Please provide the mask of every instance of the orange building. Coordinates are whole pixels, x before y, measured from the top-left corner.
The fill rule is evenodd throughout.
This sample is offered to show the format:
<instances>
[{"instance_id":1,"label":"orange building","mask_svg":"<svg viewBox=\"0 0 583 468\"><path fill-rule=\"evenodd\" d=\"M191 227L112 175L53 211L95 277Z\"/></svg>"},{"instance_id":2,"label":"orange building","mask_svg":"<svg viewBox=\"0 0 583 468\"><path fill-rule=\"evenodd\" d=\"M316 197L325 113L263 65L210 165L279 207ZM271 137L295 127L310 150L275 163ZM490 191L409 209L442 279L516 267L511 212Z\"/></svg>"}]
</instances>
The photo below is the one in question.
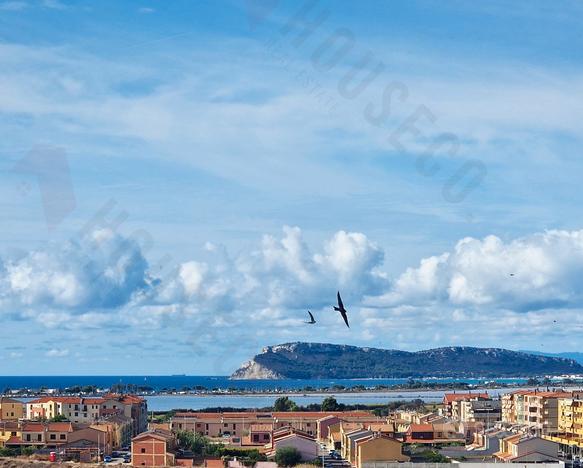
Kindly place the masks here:
<instances>
[{"instance_id":1,"label":"orange building","mask_svg":"<svg viewBox=\"0 0 583 468\"><path fill-rule=\"evenodd\" d=\"M175 437L171 432L159 429L155 429L140 434L132 439L132 464L134 467L145 466L171 466L175 465Z\"/></svg>"}]
</instances>

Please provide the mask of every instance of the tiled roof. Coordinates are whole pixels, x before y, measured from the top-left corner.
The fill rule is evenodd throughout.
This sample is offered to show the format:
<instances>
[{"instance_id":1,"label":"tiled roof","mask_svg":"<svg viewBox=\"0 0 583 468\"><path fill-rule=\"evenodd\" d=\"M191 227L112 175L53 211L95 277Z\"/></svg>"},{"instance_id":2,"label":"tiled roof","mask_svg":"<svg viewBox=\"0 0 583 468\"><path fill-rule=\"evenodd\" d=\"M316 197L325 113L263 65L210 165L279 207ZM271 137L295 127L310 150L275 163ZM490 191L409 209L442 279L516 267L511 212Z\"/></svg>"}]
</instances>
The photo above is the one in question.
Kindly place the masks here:
<instances>
[{"instance_id":1,"label":"tiled roof","mask_svg":"<svg viewBox=\"0 0 583 468\"><path fill-rule=\"evenodd\" d=\"M16 436L11 436L9 439L4 442L6 446L6 444L12 445L23 444L23 443L22 439Z\"/></svg>"},{"instance_id":2,"label":"tiled roof","mask_svg":"<svg viewBox=\"0 0 583 468\"><path fill-rule=\"evenodd\" d=\"M72 424L69 422L53 422L48 424L48 429L49 431L58 432L72 432L73 428L72 429Z\"/></svg>"}]
</instances>

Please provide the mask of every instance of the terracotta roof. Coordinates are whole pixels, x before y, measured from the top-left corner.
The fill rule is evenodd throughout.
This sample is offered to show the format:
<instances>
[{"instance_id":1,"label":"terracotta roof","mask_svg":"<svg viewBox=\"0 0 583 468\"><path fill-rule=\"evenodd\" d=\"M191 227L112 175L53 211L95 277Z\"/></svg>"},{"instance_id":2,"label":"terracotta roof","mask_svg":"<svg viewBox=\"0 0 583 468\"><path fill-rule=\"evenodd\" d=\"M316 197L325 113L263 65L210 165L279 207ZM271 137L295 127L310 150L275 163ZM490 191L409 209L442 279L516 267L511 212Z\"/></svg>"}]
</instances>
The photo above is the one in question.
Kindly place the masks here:
<instances>
[{"instance_id":1,"label":"terracotta roof","mask_svg":"<svg viewBox=\"0 0 583 468\"><path fill-rule=\"evenodd\" d=\"M22 429L23 432L44 432L45 428L45 426L41 423L25 423L24 427Z\"/></svg>"},{"instance_id":2,"label":"terracotta roof","mask_svg":"<svg viewBox=\"0 0 583 468\"><path fill-rule=\"evenodd\" d=\"M433 432L433 425L431 424L411 424L408 432Z\"/></svg>"},{"instance_id":3,"label":"terracotta roof","mask_svg":"<svg viewBox=\"0 0 583 468\"><path fill-rule=\"evenodd\" d=\"M220 419L222 415L222 413L209 413L183 412L178 412L177 414L176 412L174 417L187 418L200 419L204 419L215 418Z\"/></svg>"},{"instance_id":4,"label":"terracotta roof","mask_svg":"<svg viewBox=\"0 0 583 468\"><path fill-rule=\"evenodd\" d=\"M5 446L7 444L12 445L23 444L23 443L22 439L16 436L11 436L9 439L4 442Z\"/></svg>"},{"instance_id":5,"label":"terracotta roof","mask_svg":"<svg viewBox=\"0 0 583 468\"><path fill-rule=\"evenodd\" d=\"M48 424L48 429L49 431L58 432L72 432L73 430L72 424L69 422L53 422Z\"/></svg>"},{"instance_id":6,"label":"terracotta roof","mask_svg":"<svg viewBox=\"0 0 583 468\"><path fill-rule=\"evenodd\" d=\"M455 401L459 401L468 399L477 398L489 398L488 392L482 393L473 393L469 392L467 393L445 393L443 400L445 404L449 404Z\"/></svg>"},{"instance_id":7,"label":"terracotta roof","mask_svg":"<svg viewBox=\"0 0 583 468\"><path fill-rule=\"evenodd\" d=\"M572 392L554 391L529 391L528 393L524 393L525 396L533 396L549 398L567 398L572 396Z\"/></svg>"},{"instance_id":8,"label":"terracotta roof","mask_svg":"<svg viewBox=\"0 0 583 468\"><path fill-rule=\"evenodd\" d=\"M174 437L172 433L168 431L161 429L154 429L142 433L133 438L131 442L152 437L160 439L164 439L167 441L172 440Z\"/></svg>"}]
</instances>

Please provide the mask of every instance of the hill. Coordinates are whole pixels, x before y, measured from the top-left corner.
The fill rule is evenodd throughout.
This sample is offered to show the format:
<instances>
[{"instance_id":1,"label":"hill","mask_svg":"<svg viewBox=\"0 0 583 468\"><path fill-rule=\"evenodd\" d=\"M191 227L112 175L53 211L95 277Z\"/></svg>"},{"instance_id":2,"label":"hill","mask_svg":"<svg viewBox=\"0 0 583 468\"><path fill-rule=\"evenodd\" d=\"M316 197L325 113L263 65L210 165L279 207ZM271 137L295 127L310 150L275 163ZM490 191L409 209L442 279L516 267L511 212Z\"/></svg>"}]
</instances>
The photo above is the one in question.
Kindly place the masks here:
<instances>
[{"instance_id":1,"label":"hill","mask_svg":"<svg viewBox=\"0 0 583 468\"><path fill-rule=\"evenodd\" d=\"M232 374L232 379L295 379L368 378L475 377L523 377L549 375L583 374L583 366L571 359L532 354L496 348L450 347L413 352L331 344L295 342L266 347L257 355Z\"/></svg>"},{"instance_id":2,"label":"hill","mask_svg":"<svg viewBox=\"0 0 583 468\"><path fill-rule=\"evenodd\" d=\"M549 353L537 351L520 351L528 354L541 355L552 357L558 357L562 358L571 359L578 363L583 365L583 353L579 352L571 352L553 353Z\"/></svg>"}]
</instances>

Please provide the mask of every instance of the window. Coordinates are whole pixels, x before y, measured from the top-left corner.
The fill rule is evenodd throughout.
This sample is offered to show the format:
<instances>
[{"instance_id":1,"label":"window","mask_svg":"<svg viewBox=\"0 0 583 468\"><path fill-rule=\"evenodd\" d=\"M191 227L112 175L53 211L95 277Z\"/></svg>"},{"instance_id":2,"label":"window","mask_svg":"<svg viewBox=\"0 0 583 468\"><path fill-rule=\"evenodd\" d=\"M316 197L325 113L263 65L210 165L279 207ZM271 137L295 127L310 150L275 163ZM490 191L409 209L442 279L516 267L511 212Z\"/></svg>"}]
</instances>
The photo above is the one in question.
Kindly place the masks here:
<instances>
[{"instance_id":1,"label":"window","mask_svg":"<svg viewBox=\"0 0 583 468\"><path fill-rule=\"evenodd\" d=\"M29 434L26 435L26 440L29 441L31 441L31 435Z\"/></svg>"},{"instance_id":2,"label":"window","mask_svg":"<svg viewBox=\"0 0 583 468\"><path fill-rule=\"evenodd\" d=\"M37 440L40 441L42 441L42 435L40 434L37 435Z\"/></svg>"},{"instance_id":3,"label":"window","mask_svg":"<svg viewBox=\"0 0 583 468\"><path fill-rule=\"evenodd\" d=\"M60 440L64 440L66 439L66 435L64 434L60 434Z\"/></svg>"},{"instance_id":4,"label":"window","mask_svg":"<svg viewBox=\"0 0 583 468\"><path fill-rule=\"evenodd\" d=\"M56 434L50 434L50 439L52 440L56 440Z\"/></svg>"},{"instance_id":5,"label":"window","mask_svg":"<svg viewBox=\"0 0 583 468\"><path fill-rule=\"evenodd\" d=\"M223 426L224 427L226 427L224 428L228 427L228 423L224 423Z\"/></svg>"},{"instance_id":6,"label":"window","mask_svg":"<svg viewBox=\"0 0 583 468\"><path fill-rule=\"evenodd\" d=\"M78 417L78 412L75 412L75 417Z\"/></svg>"},{"instance_id":7,"label":"window","mask_svg":"<svg viewBox=\"0 0 583 468\"><path fill-rule=\"evenodd\" d=\"M146 453L146 449L145 448L141 448L141 453Z\"/></svg>"}]
</instances>

